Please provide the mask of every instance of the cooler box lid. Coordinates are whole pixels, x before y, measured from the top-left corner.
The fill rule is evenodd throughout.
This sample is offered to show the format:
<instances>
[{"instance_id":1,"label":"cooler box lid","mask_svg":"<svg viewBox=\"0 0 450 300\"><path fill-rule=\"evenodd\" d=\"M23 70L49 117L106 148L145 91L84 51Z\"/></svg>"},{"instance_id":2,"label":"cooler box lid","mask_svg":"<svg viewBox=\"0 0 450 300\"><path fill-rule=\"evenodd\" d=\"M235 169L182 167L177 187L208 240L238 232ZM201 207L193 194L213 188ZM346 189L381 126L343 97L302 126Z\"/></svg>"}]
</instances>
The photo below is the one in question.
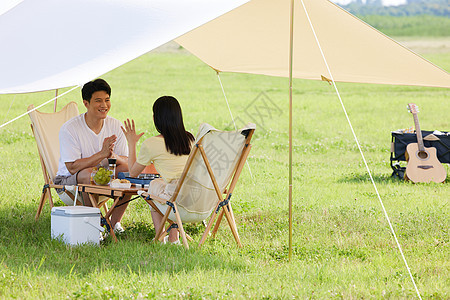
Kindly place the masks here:
<instances>
[{"instance_id":1,"label":"cooler box lid","mask_svg":"<svg viewBox=\"0 0 450 300\"><path fill-rule=\"evenodd\" d=\"M100 213L100 208L81 206L62 206L60 207L53 207L51 213L52 215L69 216L75 216L79 217L87 215L99 215Z\"/></svg>"}]
</instances>

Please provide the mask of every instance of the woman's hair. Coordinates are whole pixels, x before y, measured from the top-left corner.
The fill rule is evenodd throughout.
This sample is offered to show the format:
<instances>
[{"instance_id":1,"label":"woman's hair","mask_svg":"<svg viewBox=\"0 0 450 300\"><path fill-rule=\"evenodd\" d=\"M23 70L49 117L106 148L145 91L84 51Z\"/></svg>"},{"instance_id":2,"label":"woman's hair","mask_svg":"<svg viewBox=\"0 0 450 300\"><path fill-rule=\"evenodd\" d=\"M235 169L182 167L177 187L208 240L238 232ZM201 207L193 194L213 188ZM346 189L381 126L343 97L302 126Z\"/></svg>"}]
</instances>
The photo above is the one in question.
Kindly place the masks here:
<instances>
[{"instance_id":1,"label":"woman's hair","mask_svg":"<svg viewBox=\"0 0 450 300\"><path fill-rule=\"evenodd\" d=\"M176 98L169 96L162 96L156 100L153 106L153 113L154 123L157 130L164 138L166 149L169 152L175 155L189 155L191 148L191 144L195 137L184 128L181 108Z\"/></svg>"}]
</instances>

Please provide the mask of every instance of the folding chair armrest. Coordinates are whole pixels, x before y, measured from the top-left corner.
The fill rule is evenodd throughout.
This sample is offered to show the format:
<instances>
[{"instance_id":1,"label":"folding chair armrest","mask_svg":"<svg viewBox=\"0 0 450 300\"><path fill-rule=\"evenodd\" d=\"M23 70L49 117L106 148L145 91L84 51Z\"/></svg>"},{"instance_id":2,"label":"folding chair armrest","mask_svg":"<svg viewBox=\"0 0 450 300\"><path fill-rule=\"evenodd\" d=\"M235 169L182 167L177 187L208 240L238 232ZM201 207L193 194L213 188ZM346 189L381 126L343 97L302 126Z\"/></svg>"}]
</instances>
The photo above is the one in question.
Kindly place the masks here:
<instances>
[{"instance_id":1,"label":"folding chair armrest","mask_svg":"<svg viewBox=\"0 0 450 300\"><path fill-rule=\"evenodd\" d=\"M63 185L49 184L50 189L51 188L59 189L63 189L66 187Z\"/></svg>"},{"instance_id":2,"label":"folding chair armrest","mask_svg":"<svg viewBox=\"0 0 450 300\"><path fill-rule=\"evenodd\" d=\"M153 196L146 192L138 192L138 194L146 200L154 200L162 204L166 204L167 200L161 198L156 196Z\"/></svg>"}]
</instances>

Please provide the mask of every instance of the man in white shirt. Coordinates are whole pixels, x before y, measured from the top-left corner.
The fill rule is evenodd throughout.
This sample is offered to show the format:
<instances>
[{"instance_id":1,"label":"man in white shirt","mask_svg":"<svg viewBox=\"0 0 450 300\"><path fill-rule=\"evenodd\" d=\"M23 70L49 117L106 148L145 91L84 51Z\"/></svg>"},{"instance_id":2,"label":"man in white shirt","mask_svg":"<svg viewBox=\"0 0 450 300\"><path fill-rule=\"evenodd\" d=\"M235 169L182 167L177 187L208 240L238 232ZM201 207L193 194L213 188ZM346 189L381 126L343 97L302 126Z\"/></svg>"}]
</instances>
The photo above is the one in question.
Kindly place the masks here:
<instances>
[{"instance_id":1,"label":"man in white shirt","mask_svg":"<svg viewBox=\"0 0 450 300\"><path fill-rule=\"evenodd\" d=\"M99 165L107 166L107 158L115 158L117 162L116 172L128 172L128 148L126 143L126 139L121 129L121 122L107 115L111 107L110 94L111 96L111 89L108 83L102 79L96 79L85 84L82 89L83 104L86 106L87 112L71 119L62 126L59 133L60 149L60 157L58 171L54 181L55 184L68 185L74 185L78 183L90 184L92 169ZM123 231L120 222L128 204L127 202L116 208L111 216L111 224L116 232ZM83 200L85 205L92 206L88 197L84 195ZM62 194L60 193L61 199L66 202ZM130 199L123 199L123 203Z\"/></svg>"}]
</instances>

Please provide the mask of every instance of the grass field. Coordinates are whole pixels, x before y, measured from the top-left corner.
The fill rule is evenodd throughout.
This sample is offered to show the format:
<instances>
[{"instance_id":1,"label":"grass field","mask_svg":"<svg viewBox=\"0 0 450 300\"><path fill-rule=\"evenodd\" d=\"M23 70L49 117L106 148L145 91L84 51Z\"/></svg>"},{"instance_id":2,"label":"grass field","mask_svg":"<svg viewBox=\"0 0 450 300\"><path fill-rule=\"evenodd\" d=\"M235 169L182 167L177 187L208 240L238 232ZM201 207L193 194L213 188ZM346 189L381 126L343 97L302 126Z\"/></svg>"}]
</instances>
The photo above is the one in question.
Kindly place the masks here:
<instances>
[{"instance_id":1,"label":"grass field","mask_svg":"<svg viewBox=\"0 0 450 300\"><path fill-rule=\"evenodd\" d=\"M448 37L449 34L450 18L442 16L423 15L409 16L393 16L371 15L358 16L366 22L370 24L382 32L390 36L410 36L421 37L425 36L432 37Z\"/></svg>"},{"instance_id":2,"label":"grass field","mask_svg":"<svg viewBox=\"0 0 450 300\"><path fill-rule=\"evenodd\" d=\"M288 79L240 74L220 74L232 111L238 125L251 120L257 124L252 151L232 199L243 248L237 248L230 232L224 222L215 240L208 239L201 250L194 247L187 251L179 247L151 244L154 233L148 206L141 199L131 203L123 221L126 231L115 244L109 238L99 247L89 246L69 247L50 238L50 210L47 204L38 223L34 218L43 182L35 143L27 116L0 130L0 221L0 298L159 299L342 299L414 298L416 295L333 88L324 82L294 80L293 254L290 262L288 255ZM389 163L391 131L413 126L412 116L406 110L406 103L413 102L420 106L419 120L423 130L449 131L449 91L445 89L338 83L338 87L382 198L423 299L450 299L449 202L450 196L449 179L443 184L414 184L392 179ZM119 119L134 118L139 129L146 132L144 138L154 135L151 107L155 99L163 94L176 96L181 103L187 128L194 133L203 121L221 129L232 129L233 125L215 72L196 58L181 50L151 52L103 76L112 86L112 108L110 115ZM0 96L0 121L7 120L25 112L29 103L40 104L53 97L54 92ZM423 51L424 56L446 70L450 70L450 51ZM58 100L58 109L70 101L76 101L83 112L80 91L76 90ZM187 226L188 233L198 240L203 228L199 224ZM49 112L53 109L51 104L42 109Z\"/></svg>"}]
</instances>

